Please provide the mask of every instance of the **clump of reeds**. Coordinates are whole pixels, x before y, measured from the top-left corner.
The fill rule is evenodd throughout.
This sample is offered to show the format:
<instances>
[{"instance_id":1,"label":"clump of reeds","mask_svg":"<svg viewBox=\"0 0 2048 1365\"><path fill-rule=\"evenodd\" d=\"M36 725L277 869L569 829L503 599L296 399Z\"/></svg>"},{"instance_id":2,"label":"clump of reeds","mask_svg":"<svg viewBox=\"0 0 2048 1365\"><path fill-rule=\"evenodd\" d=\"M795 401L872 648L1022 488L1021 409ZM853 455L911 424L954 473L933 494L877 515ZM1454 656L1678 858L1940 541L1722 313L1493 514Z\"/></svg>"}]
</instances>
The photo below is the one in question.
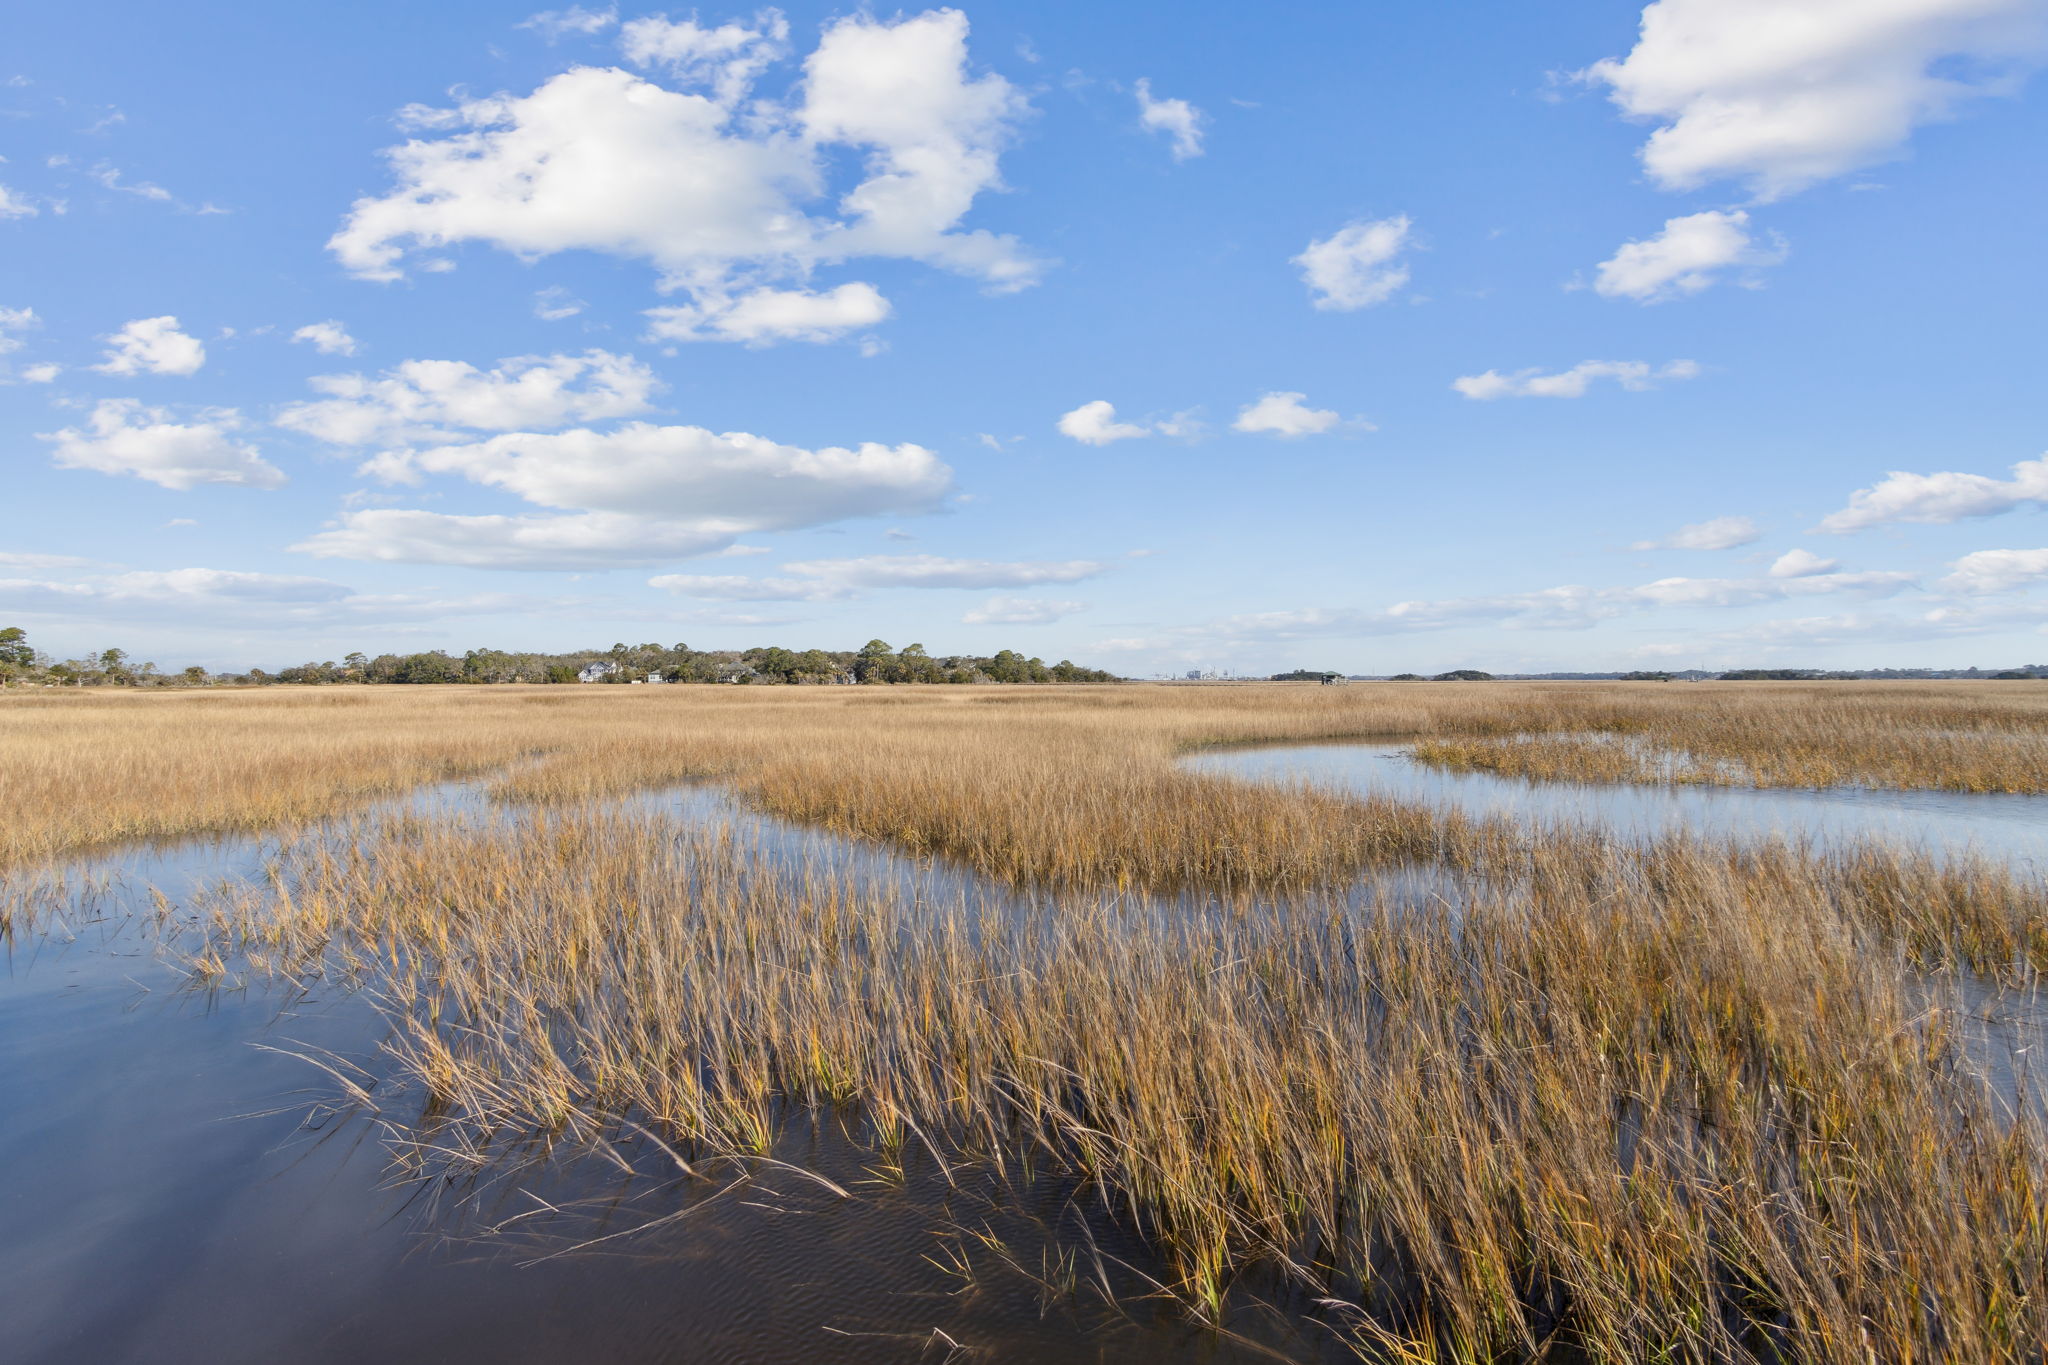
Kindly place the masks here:
<instances>
[{"instance_id":1,"label":"clump of reeds","mask_svg":"<svg viewBox=\"0 0 2048 1365\"><path fill-rule=\"evenodd\" d=\"M1388 801L1232 780L1182 769L1176 755L1201 744L1413 733L1515 735L1572 725L1631 740L1598 746L1603 753L1629 753L1643 733L1744 724L1757 733L1854 732L1843 709L1898 723L1924 713L1960 734L2022 735L2041 720L2029 696L1950 687L1826 688L1521 687L1231 688L1086 687L1031 690L898 687L885 707L857 688L394 688L171 697L70 697L23 708L33 724L0 737L22 763L0 763L0 794L13 794L16 818L0 827L0 860L121 837L272 824L342 807L395 787L496 766L493 794L526 805L616 796L712 776L768 811L919 853L940 853L1014 884L1247 892L1338 885L1366 870L1418 864L1476 871L1520 859L1531 832ZM2048 906L2039 887L1992 869L1885 856L1837 882L1844 907L1895 934L1926 962L1962 961L1999 975L2048 965ZM366 705L320 707L333 698L368 698Z\"/></svg>"},{"instance_id":2,"label":"clump of reeds","mask_svg":"<svg viewBox=\"0 0 2048 1365\"><path fill-rule=\"evenodd\" d=\"M1442 728L1414 749L1416 757L1435 766L1546 780L1817 788L1835 786L2015 793L2048 793L2048 689L2001 690L1989 685L1822 684L1610 688L1518 695L1484 715L1447 716Z\"/></svg>"},{"instance_id":3,"label":"clump of reeds","mask_svg":"<svg viewBox=\"0 0 2048 1365\"><path fill-rule=\"evenodd\" d=\"M1862 867L1828 865L1783 849L1743 856L1677 839L1646 850L1538 837L1442 897L1283 897L1256 904L1063 891L1022 898L987 885L936 900L899 867L803 856L648 815L563 803L492 820L415 820L306 844L285 860L275 889L217 905L218 942L302 971L323 960L376 972L403 1025L398 1057L428 1095L438 1138L481 1160L496 1141L637 1123L690 1160L765 1155L792 1105L854 1109L891 1159L1050 1164L1080 1178L1159 1246L1192 1310L1213 1315L1247 1266L1274 1267L1312 1287L1363 1349L1398 1348L1414 1358L1488 1359L1563 1347L1596 1360L2015 1360L2048 1339L2048 1197L2039 1111L2004 1107L1964 1048L1945 1001L1912 989L1871 915L1849 909Z\"/></svg>"},{"instance_id":4,"label":"clump of reeds","mask_svg":"<svg viewBox=\"0 0 2048 1365\"><path fill-rule=\"evenodd\" d=\"M1845 783L1974 791L2048 792L2048 691L2017 684L1826 683L1676 686L1597 684L1172 687L1141 685L1037 688L475 687L277 688L220 692L0 694L0 867L120 841L289 825L433 781L515 770L498 789L526 800L613 794L709 774L755 785L765 800L808 819L811 809L851 830L886 826L906 801L906 783L950 784L952 795L999 810L1010 831L989 844L1034 877L1056 871L1071 844L1050 829L1074 801L1114 818L1118 802L1102 795L1110 778L1163 812L1193 798L1200 806L1185 837L1161 843L1160 818L1121 820L1162 853L1118 853L1141 864L1168 858L1188 868L1264 858L1272 819L1173 772L1174 755L1207 744L1419 737L1429 761L1539 777L1658 782L1674 780L1817 786ZM937 818L920 821L915 835L968 843Z\"/></svg>"}]
</instances>

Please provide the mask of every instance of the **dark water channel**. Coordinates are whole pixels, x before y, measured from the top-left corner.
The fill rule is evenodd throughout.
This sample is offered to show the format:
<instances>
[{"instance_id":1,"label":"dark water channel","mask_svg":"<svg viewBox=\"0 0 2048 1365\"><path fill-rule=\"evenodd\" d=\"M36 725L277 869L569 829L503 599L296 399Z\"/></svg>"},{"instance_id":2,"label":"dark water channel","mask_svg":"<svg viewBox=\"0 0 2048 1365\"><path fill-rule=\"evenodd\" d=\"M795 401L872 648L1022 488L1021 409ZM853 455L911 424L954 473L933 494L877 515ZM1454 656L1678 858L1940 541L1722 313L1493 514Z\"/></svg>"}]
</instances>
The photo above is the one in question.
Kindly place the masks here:
<instances>
[{"instance_id":1,"label":"dark water channel","mask_svg":"<svg viewBox=\"0 0 2048 1365\"><path fill-rule=\"evenodd\" d=\"M342 1059L375 1074L388 1027L369 997L324 984L304 993L231 967L224 989L196 990L161 949L153 887L173 906L219 879L260 877L276 845L263 839L222 839L79 861L50 912L13 930L0 975L0 1360L13 1365L231 1365L235 1362L777 1362L826 1361L1235 1362L1342 1359L1329 1330L1248 1301L1221 1335L1144 1293L1145 1249L1085 1195L1045 1178L1020 1191L970 1170L954 1186L911 1159L900 1181L877 1180L828 1116L796 1116L775 1156L828 1175L854 1193L844 1200L804 1177L771 1168L742 1184L686 1180L628 1148L632 1172L597 1158L559 1159L477 1178L400 1179L377 1121L318 1103L340 1087L306 1057ZM969 875L744 813L714 791L692 790L649 801L689 819L727 823L787 855L859 860L869 871L938 895ZM946 1267L970 1227L1001 1239L1015 1265L978 1253L971 1285ZM1089 1290L1090 1261L1059 1262L1057 1247L1090 1240L1103 1252L1116 1298ZM409 803L452 810L484 808L472 792L446 787Z\"/></svg>"}]
</instances>

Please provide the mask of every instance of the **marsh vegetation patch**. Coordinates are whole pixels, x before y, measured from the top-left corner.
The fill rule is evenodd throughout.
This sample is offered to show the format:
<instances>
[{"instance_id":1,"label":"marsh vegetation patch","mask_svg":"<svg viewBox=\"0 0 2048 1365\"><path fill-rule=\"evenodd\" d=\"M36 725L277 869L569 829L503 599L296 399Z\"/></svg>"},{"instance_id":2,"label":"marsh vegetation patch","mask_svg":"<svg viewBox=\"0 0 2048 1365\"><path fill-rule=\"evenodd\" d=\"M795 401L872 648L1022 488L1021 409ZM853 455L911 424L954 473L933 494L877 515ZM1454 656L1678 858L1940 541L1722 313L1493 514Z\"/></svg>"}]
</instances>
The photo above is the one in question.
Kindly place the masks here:
<instances>
[{"instance_id":1,"label":"marsh vegetation patch","mask_svg":"<svg viewBox=\"0 0 2048 1365\"><path fill-rule=\"evenodd\" d=\"M1615 833L1298 782L1256 783L1188 766L1179 755L1218 742L1531 732L1536 713L1664 743L1670 688L1074 689L991 707L957 691L651 689L530 704L531 693L377 695L372 705L301 709L290 691L194 707L91 698L10 714L8 775L27 815L10 843L24 1007L79 1022L43 985L68 952L135 972L136 940L78 933L114 912L35 870L115 840L225 830L244 858L225 879L138 878L126 913L157 926L200 1018L322 1019L355 1021L299 1051L316 1151L370 1151L419 1232L508 1247L507 1277L626 1253L671 1268L724 1235L778 1238L842 1205L924 1210L943 1236L916 1253L935 1282L849 1258L805 1272L920 1287L904 1310L837 1324L883 1358L957 1346L1026 1359L1088 1339L1145 1351L1325 1353L1724 1360L2005 1359L2048 1336L2042 1115L2015 1056L2048 941L2040 880L1997 860L1878 846ZM1754 732L1827 733L1802 707L1851 704L2010 742L2039 728L2024 707L1971 727L1968 688L1698 693ZM454 773L472 785L381 810L370 803Z\"/></svg>"}]
</instances>

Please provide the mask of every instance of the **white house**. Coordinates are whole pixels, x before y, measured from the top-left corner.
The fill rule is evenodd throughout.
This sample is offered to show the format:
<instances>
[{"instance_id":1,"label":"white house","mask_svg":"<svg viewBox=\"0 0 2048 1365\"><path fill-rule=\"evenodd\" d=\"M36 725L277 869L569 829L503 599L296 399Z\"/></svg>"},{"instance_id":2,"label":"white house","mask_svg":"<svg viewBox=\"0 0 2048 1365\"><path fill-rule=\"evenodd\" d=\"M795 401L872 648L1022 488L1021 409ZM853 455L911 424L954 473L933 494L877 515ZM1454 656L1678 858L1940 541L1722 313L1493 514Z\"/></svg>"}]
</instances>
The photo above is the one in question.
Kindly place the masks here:
<instances>
[{"instance_id":1,"label":"white house","mask_svg":"<svg viewBox=\"0 0 2048 1365\"><path fill-rule=\"evenodd\" d=\"M616 662L600 660L587 664L577 673L577 680L581 683L595 683L603 681L621 671L621 666Z\"/></svg>"}]
</instances>

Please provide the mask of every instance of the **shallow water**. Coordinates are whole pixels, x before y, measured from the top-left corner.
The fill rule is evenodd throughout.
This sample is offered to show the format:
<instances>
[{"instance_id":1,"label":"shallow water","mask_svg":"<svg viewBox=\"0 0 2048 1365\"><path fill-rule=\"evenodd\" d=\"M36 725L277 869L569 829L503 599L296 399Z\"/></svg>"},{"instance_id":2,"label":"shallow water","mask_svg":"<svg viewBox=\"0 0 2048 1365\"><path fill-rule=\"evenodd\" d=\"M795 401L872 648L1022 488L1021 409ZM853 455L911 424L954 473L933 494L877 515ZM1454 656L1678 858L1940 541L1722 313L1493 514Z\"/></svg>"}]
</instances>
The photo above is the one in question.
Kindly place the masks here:
<instances>
[{"instance_id":1,"label":"shallow water","mask_svg":"<svg viewBox=\"0 0 2048 1365\"><path fill-rule=\"evenodd\" d=\"M827 1116L795 1118L775 1155L826 1174L855 1193L845 1200L798 1176L769 1170L744 1183L682 1180L654 1154L623 1145L632 1172L597 1158L546 1162L484 1179L399 1180L377 1124L319 1103L339 1087L300 1054L336 1057L376 1074L387 1023L367 996L318 981L304 992L230 966L226 987L199 991L159 953L155 886L173 907L166 933L180 937L185 898L222 879L259 879L278 848L266 838L226 838L74 861L54 912L0 940L0 1283L6 1286L0 1360L28 1363L426 1362L942 1361L969 1347L975 1360L1161 1362L1337 1359L1330 1332L1246 1305L1229 1324L1264 1350L1206 1330L1154 1299L1130 1271L1113 1270L1118 1307L1087 1291L1058 1295L982 1254L973 1286L942 1268L953 1227L989 1227L1037 1274L1047 1247L1088 1237L1138 1271L1149 1268L1143 1245L1057 1181L1014 1192L970 1171L951 1187L932 1165L909 1160L901 1182L878 1181ZM712 789L692 789L633 802L760 837L771 856L824 858L933 896L957 895L973 874L863 846L744 811ZM473 789L449 785L390 806L464 813L489 809ZM623 1232L601 1247L562 1255L579 1242Z\"/></svg>"},{"instance_id":2,"label":"shallow water","mask_svg":"<svg viewBox=\"0 0 2048 1365\"><path fill-rule=\"evenodd\" d=\"M1841 788L1805 789L1549 782L1433 767L1413 759L1407 742L1228 747L1198 752L1182 760L1193 770L1259 781L1302 782L1525 823L1551 821L1601 829L1629 839L1676 833L1739 839L1782 839L1825 847L1853 840L1876 841L1948 856L1974 852L2030 873L2048 874L2048 796ZM1981 980L1940 976L1918 980L1931 1008L1958 1005L1960 1037L1975 1069L2009 1108L2048 1106L2032 1057L2048 1063L2048 1002L2037 987L2007 988Z\"/></svg>"},{"instance_id":3,"label":"shallow water","mask_svg":"<svg viewBox=\"0 0 2048 1365\"><path fill-rule=\"evenodd\" d=\"M1204 1329L1146 1291L1140 1274L1158 1272L1140 1240L1060 1180L1010 1190L971 1170L951 1186L932 1163L908 1159L902 1180L880 1180L830 1115L793 1115L775 1155L846 1185L847 1200L791 1173L767 1171L740 1185L682 1179L653 1150L621 1142L621 1161L559 1159L473 1177L402 1180L373 1117L327 1104L339 1087L305 1058L330 1056L378 1076L388 1024L367 995L320 980L303 989L230 965L222 986L199 991L160 953L160 938L191 942L191 902L220 880L260 880L279 849L275 839L221 838L74 860L52 913L0 940L0 1283L7 1286L0 1359L10 1362L298 1362L815 1361L1217 1362L1350 1358L1295 1300L1268 1312L1255 1285L1228 1322L1241 1341ZM943 861L913 858L748 811L714 788L692 787L625 802L694 825L726 826L767 859L838 867L933 904L1001 900L1030 915L1035 902ZM979 1254L972 1285L943 1267L962 1229L987 1227L1033 1273L1060 1275L1043 1257L1092 1240L1107 1256L1116 1307L1088 1289L1089 1262L1078 1262L1079 1291L1049 1294L1024 1271ZM1325 749L1207 754L1190 762L1249 775L1337 778L1349 761L1378 785L1388 770L1447 781L1387 754ZM476 786L433 787L382 809L492 818ZM399 1127L419 1116L400 1086L372 1087ZM1974 1001L2002 1039L2016 1002L1995 993ZM1428 893L1429 877L1408 873L1360 894ZM1133 907L1134 913L1201 914L1209 907L1195 899Z\"/></svg>"},{"instance_id":4,"label":"shallow water","mask_svg":"<svg viewBox=\"0 0 2048 1365\"><path fill-rule=\"evenodd\" d=\"M1632 837L1681 832L1736 838L1776 837L1827 844L1861 837L1949 854L1972 851L2040 871L2048 871L2048 796L1845 788L1807 789L1543 782L1432 767L1412 759L1408 743L1334 743L1208 750L1183 760L1194 770L1260 780L1296 780L1518 821L1559 821L1598 826Z\"/></svg>"}]
</instances>

